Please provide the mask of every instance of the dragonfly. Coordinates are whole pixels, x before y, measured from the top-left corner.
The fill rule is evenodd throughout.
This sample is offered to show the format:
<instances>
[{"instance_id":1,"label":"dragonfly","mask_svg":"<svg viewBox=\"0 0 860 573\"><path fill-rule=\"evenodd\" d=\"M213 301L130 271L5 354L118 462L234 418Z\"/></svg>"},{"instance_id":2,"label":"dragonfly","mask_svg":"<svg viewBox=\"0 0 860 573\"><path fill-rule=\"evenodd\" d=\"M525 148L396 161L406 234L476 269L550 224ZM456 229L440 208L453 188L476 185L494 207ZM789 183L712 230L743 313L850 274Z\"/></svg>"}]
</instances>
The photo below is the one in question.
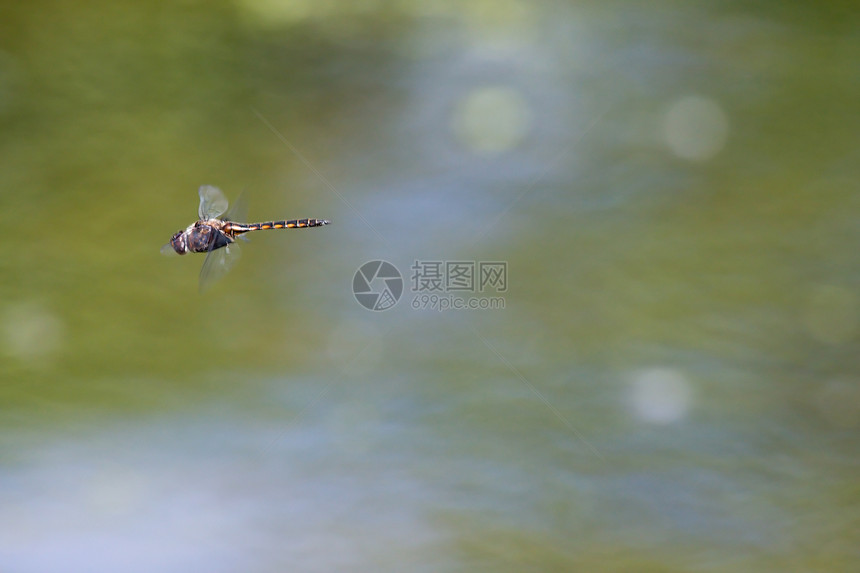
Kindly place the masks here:
<instances>
[{"instance_id":1,"label":"dragonfly","mask_svg":"<svg viewBox=\"0 0 860 573\"><path fill-rule=\"evenodd\" d=\"M327 225L331 221L323 219L298 219L245 224L237 221L245 218L247 208L243 193L230 209L227 198L219 188L209 185L202 185L198 191L200 202L198 213L198 220L183 230L177 231L161 249L162 253L167 255L192 253L207 253L200 272L199 288L201 293L222 277L234 266L240 254L237 238L246 239L245 233L259 230L316 227Z\"/></svg>"}]
</instances>

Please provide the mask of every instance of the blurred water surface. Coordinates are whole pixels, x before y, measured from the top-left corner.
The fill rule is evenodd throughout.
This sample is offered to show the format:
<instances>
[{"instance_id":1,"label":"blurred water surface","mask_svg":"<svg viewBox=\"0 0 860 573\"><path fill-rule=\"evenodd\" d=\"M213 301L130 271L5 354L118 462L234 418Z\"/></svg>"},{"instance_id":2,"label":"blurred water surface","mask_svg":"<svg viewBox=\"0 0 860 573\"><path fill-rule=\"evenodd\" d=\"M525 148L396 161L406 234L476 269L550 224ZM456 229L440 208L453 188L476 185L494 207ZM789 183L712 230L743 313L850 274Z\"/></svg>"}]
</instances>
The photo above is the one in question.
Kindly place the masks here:
<instances>
[{"instance_id":1,"label":"blurred water surface","mask_svg":"<svg viewBox=\"0 0 860 573\"><path fill-rule=\"evenodd\" d=\"M0 28L0 199L4 228L0 277L0 571L467 571L855 571L860 561L858 298L860 225L859 20L847 2L660 2L648 4L582 2L237 2L34 2L6 7ZM251 220L321 216L335 223L318 230L257 233L233 273L201 297L195 287L202 257L163 258L158 248L195 218L199 184L249 194ZM509 279L502 310L415 311L409 271L415 261L506 261ZM363 262L387 259L403 273L407 289L397 306L381 313L364 310L352 296L353 275Z\"/></svg>"}]
</instances>

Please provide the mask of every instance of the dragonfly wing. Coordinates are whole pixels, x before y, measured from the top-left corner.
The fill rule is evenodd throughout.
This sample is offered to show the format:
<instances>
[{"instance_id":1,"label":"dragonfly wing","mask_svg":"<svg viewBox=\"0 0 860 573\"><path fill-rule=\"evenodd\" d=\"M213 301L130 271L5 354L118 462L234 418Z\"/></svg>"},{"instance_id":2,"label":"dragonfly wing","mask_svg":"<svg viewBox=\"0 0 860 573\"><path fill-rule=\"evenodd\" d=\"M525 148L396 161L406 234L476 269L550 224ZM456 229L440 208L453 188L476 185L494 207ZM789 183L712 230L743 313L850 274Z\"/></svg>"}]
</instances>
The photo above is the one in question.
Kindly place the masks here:
<instances>
[{"instance_id":1,"label":"dragonfly wing","mask_svg":"<svg viewBox=\"0 0 860 573\"><path fill-rule=\"evenodd\" d=\"M224 216L223 219L230 221L242 223L247 222L248 203L246 194L243 190L231 205Z\"/></svg>"},{"instance_id":2,"label":"dragonfly wing","mask_svg":"<svg viewBox=\"0 0 860 573\"><path fill-rule=\"evenodd\" d=\"M200 220L216 218L223 214L228 209L228 200L221 190L213 186L204 185L199 188L200 204L198 212Z\"/></svg>"},{"instance_id":3,"label":"dragonfly wing","mask_svg":"<svg viewBox=\"0 0 860 573\"><path fill-rule=\"evenodd\" d=\"M235 264L238 260L240 255L240 250L238 244L234 243L230 243L224 247L210 250L207 254L200 272L199 283L199 289L201 293L205 292L210 287L224 276Z\"/></svg>"},{"instance_id":4,"label":"dragonfly wing","mask_svg":"<svg viewBox=\"0 0 860 573\"><path fill-rule=\"evenodd\" d=\"M168 256L178 255L173 246L169 241L168 243L163 246L160 250L161 254Z\"/></svg>"}]
</instances>

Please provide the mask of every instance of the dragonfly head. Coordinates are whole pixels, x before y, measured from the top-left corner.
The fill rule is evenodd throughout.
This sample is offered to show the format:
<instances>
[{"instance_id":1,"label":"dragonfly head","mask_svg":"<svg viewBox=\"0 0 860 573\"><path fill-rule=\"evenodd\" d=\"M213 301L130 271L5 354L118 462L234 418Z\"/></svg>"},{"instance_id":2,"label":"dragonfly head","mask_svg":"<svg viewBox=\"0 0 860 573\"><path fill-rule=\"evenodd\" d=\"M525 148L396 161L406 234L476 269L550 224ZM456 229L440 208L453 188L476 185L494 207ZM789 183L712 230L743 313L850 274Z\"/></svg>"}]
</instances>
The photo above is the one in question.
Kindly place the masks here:
<instances>
[{"instance_id":1,"label":"dragonfly head","mask_svg":"<svg viewBox=\"0 0 860 573\"><path fill-rule=\"evenodd\" d=\"M169 242L170 246L179 254L182 255L188 252L187 239L185 231L177 231L172 237Z\"/></svg>"}]
</instances>

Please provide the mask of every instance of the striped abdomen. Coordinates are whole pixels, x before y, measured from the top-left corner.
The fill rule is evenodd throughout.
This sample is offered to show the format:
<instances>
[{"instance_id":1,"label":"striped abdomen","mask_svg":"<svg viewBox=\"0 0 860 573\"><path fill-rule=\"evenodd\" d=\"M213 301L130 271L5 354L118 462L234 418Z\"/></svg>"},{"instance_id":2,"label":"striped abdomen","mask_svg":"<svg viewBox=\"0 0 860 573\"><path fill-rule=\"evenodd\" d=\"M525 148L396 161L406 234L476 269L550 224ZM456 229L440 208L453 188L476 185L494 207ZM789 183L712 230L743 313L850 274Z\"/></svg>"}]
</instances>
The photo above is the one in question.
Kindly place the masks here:
<instances>
[{"instance_id":1,"label":"striped abdomen","mask_svg":"<svg viewBox=\"0 0 860 573\"><path fill-rule=\"evenodd\" d=\"M230 229L233 234L240 234L251 231L272 229L295 228L300 228L322 226L330 223L328 220L318 219L296 219L298 220L280 221L274 221L248 224L230 223Z\"/></svg>"}]
</instances>

